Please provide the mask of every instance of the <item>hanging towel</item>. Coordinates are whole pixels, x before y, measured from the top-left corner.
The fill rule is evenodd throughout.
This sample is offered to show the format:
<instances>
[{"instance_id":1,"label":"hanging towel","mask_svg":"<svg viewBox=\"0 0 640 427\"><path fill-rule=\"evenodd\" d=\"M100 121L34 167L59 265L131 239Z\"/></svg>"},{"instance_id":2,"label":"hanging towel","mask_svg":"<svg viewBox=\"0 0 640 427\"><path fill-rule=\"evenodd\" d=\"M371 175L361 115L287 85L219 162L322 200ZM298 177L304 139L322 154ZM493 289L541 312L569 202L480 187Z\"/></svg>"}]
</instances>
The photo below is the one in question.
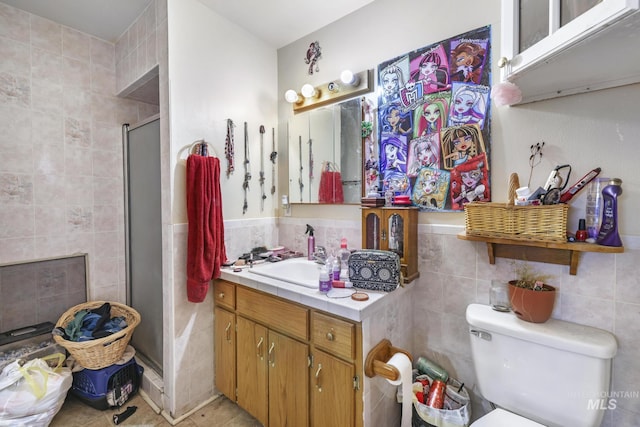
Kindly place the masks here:
<instances>
[{"instance_id":1,"label":"hanging towel","mask_svg":"<svg viewBox=\"0 0 640 427\"><path fill-rule=\"evenodd\" d=\"M340 204L344 202L341 174L338 170L336 165L332 162L323 162L318 196L319 200L319 203L336 203Z\"/></svg>"},{"instance_id":2,"label":"hanging towel","mask_svg":"<svg viewBox=\"0 0 640 427\"><path fill-rule=\"evenodd\" d=\"M211 280L219 277L221 264L226 261L226 251L224 241L224 228L222 212L222 204L220 188L220 160L215 157L205 157L197 155L190 155L187 160L186 174L187 194L188 237L187 256L187 294L189 302L202 302L205 298Z\"/></svg>"}]
</instances>

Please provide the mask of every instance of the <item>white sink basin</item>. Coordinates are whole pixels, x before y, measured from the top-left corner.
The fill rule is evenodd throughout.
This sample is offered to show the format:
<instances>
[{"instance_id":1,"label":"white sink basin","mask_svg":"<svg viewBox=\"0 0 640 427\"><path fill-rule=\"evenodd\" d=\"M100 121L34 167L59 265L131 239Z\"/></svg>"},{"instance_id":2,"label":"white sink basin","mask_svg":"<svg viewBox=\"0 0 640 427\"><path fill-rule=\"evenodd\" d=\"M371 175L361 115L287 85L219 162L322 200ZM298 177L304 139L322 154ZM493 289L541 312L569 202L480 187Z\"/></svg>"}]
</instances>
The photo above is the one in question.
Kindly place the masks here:
<instances>
[{"instance_id":1,"label":"white sink basin","mask_svg":"<svg viewBox=\"0 0 640 427\"><path fill-rule=\"evenodd\" d=\"M319 271L322 265L316 263L303 258L295 258L287 260L273 263L267 263L255 266L249 269L249 272L266 277L290 283L309 288L318 288L319 282Z\"/></svg>"}]
</instances>

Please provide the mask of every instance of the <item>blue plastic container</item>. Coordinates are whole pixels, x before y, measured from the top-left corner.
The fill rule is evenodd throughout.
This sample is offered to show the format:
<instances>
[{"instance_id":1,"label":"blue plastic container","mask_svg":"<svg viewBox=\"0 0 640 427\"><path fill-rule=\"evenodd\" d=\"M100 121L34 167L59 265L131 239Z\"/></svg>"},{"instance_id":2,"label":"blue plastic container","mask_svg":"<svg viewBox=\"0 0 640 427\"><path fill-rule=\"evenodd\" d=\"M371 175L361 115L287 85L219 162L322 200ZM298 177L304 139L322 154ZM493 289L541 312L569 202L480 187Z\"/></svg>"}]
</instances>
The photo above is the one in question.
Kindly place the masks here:
<instances>
[{"instance_id":1,"label":"blue plastic container","mask_svg":"<svg viewBox=\"0 0 640 427\"><path fill-rule=\"evenodd\" d=\"M135 358L132 358L126 363L122 365L115 364L105 368L97 370L85 369L81 371L73 373L73 381L71 389L72 394L80 400L96 409L103 410L121 406L133 396L138 390L141 382L144 369L136 363Z\"/></svg>"}]
</instances>

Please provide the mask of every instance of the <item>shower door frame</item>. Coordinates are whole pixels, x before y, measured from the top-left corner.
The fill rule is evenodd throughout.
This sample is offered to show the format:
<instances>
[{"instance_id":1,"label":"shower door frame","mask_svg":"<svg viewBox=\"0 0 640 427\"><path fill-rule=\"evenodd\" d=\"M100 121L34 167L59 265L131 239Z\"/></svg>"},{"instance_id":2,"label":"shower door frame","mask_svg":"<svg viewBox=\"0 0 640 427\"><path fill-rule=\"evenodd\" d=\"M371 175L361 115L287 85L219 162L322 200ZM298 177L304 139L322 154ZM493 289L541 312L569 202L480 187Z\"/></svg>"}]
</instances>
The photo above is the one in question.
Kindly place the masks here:
<instances>
[{"instance_id":1,"label":"shower door frame","mask_svg":"<svg viewBox=\"0 0 640 427\"><path fill-rule=\"evenodd\" d=\"M157 114L133 125L126 124L122 125L123 148L123 159L124 173L123 177L124 193L125 262L126 276L126 303L141 312L142 320L132 338L132 346L138 345L136 356L149 365L162 377L164 360L163 353L164 349L163 328L163 304L162 267L162 230L161 209L158 213L160 222L159 236L161 256L159 268L160 286L159 290L160 302L160 316L149 320L149 316L144 316L144 308L139 305L134 306L135 302L132 289L133 283L131 259L132 255L132 233L130 207L130 185L129 181L131 177L129 151L129 133L158 120L158 127L161 115ZM136 335L139 336L147 327L150 321L155 323L154 338L160 341L159 351L154 351L155 354L148 354L149 345L145 340L146 336L141 340L136 340ZM160 135L158 135L157 145L158 165L159 169L161 160ZM161 192L160 173L158 179L158 191ZM142 325L146 317L147 325Z\"/></svg>"}]
</instances>

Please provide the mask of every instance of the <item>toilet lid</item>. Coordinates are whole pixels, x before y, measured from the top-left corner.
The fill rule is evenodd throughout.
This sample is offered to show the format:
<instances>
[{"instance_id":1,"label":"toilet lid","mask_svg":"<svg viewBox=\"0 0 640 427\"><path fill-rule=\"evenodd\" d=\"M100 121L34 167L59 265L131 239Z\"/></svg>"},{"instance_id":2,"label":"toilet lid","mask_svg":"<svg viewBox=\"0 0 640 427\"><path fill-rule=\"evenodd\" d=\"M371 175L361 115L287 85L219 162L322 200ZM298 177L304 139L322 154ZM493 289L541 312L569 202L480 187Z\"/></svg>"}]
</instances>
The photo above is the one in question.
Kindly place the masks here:
<instances>
[{"instance_id":1,"label":"toilet lid","mask_svg":"<svg viewBox=\"0 0 640 427\"><path fill-rule=\"evenodd\" d=\"M543 425L502 409L498 408L490 412L473 423L472 422L471 427L546 427Z\"/></svg>"}]
</instances>

